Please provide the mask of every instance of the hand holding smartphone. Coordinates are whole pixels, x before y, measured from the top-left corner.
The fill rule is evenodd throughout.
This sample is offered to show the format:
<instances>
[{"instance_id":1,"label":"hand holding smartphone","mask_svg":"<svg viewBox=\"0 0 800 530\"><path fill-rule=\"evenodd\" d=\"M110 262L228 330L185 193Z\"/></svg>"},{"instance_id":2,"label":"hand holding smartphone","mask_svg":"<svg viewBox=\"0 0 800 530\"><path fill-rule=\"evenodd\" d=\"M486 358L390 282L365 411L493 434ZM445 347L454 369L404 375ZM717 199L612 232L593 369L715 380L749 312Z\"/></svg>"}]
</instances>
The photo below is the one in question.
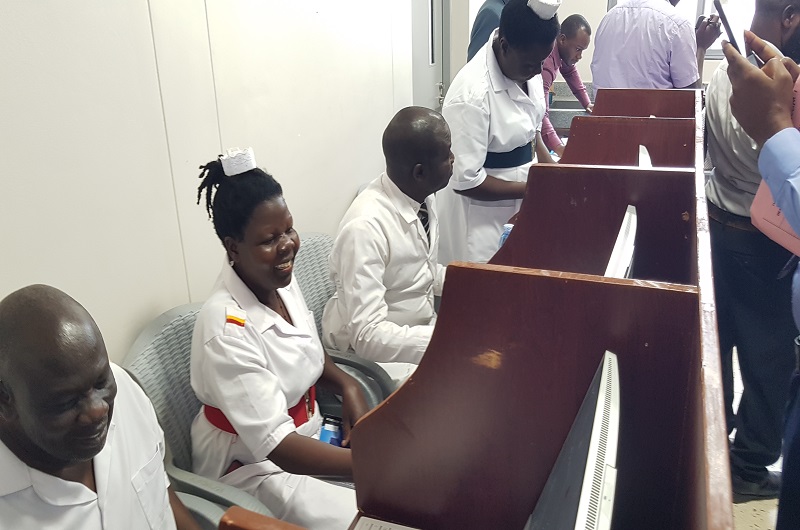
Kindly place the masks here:
<instances>
[{"instance_id":1,"label":"hand holding smartphone","mask_svg":"<svg viewBox=\"0 0 800 530\"><path fill-rule=\"evenodd\" d=\"M737 43L726 15L721 4L720 0L714 0L713 4L718 13L724 27L727 36L730 43L738 53L742 53ZM746 58L751 64L760 68L764 66L764 62L756 53L751 52Z\"/></svg>"}]
</instances>

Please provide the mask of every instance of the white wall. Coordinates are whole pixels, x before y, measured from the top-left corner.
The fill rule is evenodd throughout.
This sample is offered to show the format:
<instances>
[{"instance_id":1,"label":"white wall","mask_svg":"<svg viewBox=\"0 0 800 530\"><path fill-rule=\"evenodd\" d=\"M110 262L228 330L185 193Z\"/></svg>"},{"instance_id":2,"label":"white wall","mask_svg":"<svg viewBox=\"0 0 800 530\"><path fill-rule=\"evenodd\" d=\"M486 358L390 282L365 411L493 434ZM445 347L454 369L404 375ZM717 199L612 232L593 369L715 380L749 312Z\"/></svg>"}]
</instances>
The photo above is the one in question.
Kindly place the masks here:
<instances>
[{"instance_id":1,"label":"white wall","mask_svg":"<svg viewBox=\"0 0 800 530\"><path fill-rule=\"evenodd\" d=\"M383 170L379 136L394 111L411 103L410 14L402 1L386 5L365 0L332 3L322 0L299 2L158 0L60 2L55 0L6 0L0 23L0 63L5 68L0 90L0 140L4 162L4 192L0 201L0 220L4 227L0 240L6 258L0 266L0 297L24 285L40 281L61 288L87 307L103 331L112 360L121 360L139 330L162 311L177 305L206 298L224 256L203 208L195 204L198 168L229 145L254 146L261 164L280 180L300 230L332 232L359 185Z\"/></svg>"}]
</instances>

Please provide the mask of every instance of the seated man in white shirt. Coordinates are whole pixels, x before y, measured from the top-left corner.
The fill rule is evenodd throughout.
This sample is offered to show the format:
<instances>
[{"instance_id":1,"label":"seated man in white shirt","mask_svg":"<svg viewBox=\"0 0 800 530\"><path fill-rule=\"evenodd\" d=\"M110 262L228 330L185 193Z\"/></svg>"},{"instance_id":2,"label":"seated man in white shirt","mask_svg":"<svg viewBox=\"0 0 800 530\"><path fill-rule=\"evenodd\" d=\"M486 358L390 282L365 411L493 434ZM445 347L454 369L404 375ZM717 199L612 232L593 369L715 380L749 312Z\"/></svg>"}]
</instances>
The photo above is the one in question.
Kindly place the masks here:
<instances>
[{"instance_id":1,"label":"seated man in white shirt","mask_svg":"<svg viewBox=\"0 0 800 530\"><path fill-rule=\"evenodd\" d=\"M353 202L340 224L330 260L331 273L337 291L325 307L322 324L324 345L342 350L353 349L357 355L377 362L418 364L430 340L435 321L434 296L441 293L446 268L437 262L439 232L434 193L444 188L452 174L454 158L448 125L438 112L419 107L408 107L398 112L386 128L382 142L387 171L372 182ZM387 370L393 378L399 379L408 374L388 366Z\"/></svg>"},{"instance_id":2,"label":"seated man in white shirt","mask_svg":"<svg viewBox=\"0 0 800 530\"><path fill-rule=\"evenodd\" d=\"M70 530L167 529L196 530L200 528L169 486L163 464L164 439L151 404L141 389L124 370L110 363L100 332L90 315L76 301L57 289L35 284L12 293L0 302L0 478L0 524L1 528Z\"/></svg>"}]
</instances>

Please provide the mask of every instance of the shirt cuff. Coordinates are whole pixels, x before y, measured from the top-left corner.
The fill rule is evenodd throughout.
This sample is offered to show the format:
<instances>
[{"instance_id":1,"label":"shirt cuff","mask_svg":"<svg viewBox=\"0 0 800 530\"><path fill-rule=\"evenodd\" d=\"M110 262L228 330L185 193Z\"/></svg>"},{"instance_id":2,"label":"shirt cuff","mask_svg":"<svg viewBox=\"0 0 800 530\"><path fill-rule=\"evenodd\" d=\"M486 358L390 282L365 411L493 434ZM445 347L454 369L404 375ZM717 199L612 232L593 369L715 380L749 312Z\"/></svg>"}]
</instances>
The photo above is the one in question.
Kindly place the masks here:
<instances>
[{"instance_id":1,"label":"shirt cuff","mask_svg":"<svg viewBox=\"0 0 800 530\"><path fill-rule=\"evenodd\" d=\"M758 160L759 171L764 179L770 182L777 179L786 179L800 170L800 149L796 149L800 141L800 132L795 128L787 128L778 132L765 142Z\"/></svg>"},{"instance_id":2,"label":"shirt cuff","mask_svg":"<svg viewBox=\"0 0 800 530\"><path fill-rule=\"evenodd\" d=\"M280 425L271 433L267 437L263 445L255 451L253 453L258 461L267 459L271 453L283 440L287 436L296 430L293 420L290 420Z\"/></svg>"},{"instance_id":3,"label":"shirt cuff","mask_svg":"<svg viewBox=\"0 0 800 530\"><path fill-rule=\"evenodd\" d=\"M453 189L457 191L463 191L475 188L481 185L485 181L487 174L486 170L482 166L478 171L475 177L468 179L457 179L452 176L450 182Z\"/></svg>"}]
</instances>

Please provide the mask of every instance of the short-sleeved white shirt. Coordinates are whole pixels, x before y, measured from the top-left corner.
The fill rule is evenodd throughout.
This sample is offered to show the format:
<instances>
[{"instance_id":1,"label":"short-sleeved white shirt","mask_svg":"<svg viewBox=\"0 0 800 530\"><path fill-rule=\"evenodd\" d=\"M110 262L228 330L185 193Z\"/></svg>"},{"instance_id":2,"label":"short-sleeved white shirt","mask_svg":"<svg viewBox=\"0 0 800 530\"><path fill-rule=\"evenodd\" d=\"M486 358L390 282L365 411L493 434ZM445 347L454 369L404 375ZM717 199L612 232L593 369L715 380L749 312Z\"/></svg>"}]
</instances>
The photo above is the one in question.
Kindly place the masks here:
<instances>
[{"instance_id":1,"label":"short-sleeved white shirt","mask_svg":"<svg viewBox=\"0 0 800 530\"><path fill-rule=\"evenodd\" d=\"M226 261L212 294L199 313L193 334L190 367L191 385L200 401L222 411L237 433L233 435L212 426L200 411L192 426L193 466L196 473L216 479L222 476L234 459L246 464L262 463L252 468L254 473L280 472L279 468L267 460L268 455L291 432L314 436L321 426L322 418L317 408L308 422L296 428L287 410L304 398L306 392L321 377L324 361L324 351L318 337L313 313L308 310L296 281L278 292L294 324L289 323L276 313L260 302ZM240 474L246 473L245 465Z\"/></svg>"},{"instance_id":2,"label":"short-sleeved white shirt","mask_svg":"<svg viewBox=\"0 0 800 530\"><path fill-rule=\"evenodd\" d=\"M175 529L176 525L169 501L167 489L169 484L163 465L164 453L164 438L151 403L140 388L124 370L112 364L112 369L117 385L117 394L104 448L93 460L97 493L82 484L65 480L28 467L0 441L0 528L7 529L66 530Z\"/></svg>"},{"instance_id":3,"label":"short-sleeved white shirt","mask_svg":"<svg viewBox=\"0 0 800 530\"><path fill-rule=\"evenodd\" d=\"M602 88L679 88L688 86L699 79L696 38L693 24L684 17L666 0L627 0L618 4L605 15L596 32L594 53L591 65L593 86L596 90Z\"/></svg>"}]
</instances>

